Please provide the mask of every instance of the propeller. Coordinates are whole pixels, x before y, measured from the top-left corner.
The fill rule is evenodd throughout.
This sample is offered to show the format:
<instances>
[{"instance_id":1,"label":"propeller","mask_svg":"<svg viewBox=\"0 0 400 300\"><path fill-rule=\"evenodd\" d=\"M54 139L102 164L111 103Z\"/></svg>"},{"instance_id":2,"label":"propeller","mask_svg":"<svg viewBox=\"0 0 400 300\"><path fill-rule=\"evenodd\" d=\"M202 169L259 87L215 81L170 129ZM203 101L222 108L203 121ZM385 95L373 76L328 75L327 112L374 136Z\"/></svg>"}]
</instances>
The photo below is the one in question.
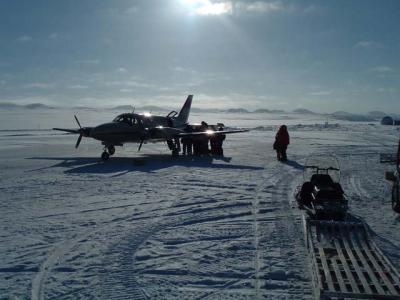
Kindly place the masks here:
<instances>
[{"instance_id":1,"label":"propeller","mask_svg":"<svg viewBox=\"0 0 400 300\"><path fill-rule=\"evenodd\" d=\"M142 146L144 142L144 138L141 138L140 143L138 149L138 151L140 151Z\"/></svg>"},{"instance_id":2,"label":"propeller","mask_svg":"<svg viewBox=\"0 0 400 300\"><path fill-rule=\"evenodd\" d=\"M77 149L80 143L82 138L82 134L79 135L76 145L75 146L76 150Z\"/></svg>"},{"instance_id":3,"label":"propeller","mask_svg":"<svg viewBox=\"0 0 400 300\"><path fill-rule=\"evenodd\" d=\"M75 114L74 117L77 123L80 128L79 133L80 133L76 144L75 147L76 148L78 148L84 134L84 130L86 129L82 128L82 127L77 117L76 116Z\"/></svg>"}]
</instances>

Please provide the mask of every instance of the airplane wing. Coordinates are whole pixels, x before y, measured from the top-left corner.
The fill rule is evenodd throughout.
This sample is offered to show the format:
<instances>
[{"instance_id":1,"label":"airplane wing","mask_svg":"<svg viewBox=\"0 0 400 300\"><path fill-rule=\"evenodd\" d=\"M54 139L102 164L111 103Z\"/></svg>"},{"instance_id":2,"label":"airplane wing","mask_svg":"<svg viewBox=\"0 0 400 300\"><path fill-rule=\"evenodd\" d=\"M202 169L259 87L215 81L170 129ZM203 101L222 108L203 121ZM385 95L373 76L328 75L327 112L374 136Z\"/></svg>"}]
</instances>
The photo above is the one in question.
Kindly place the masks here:
<instances>
[{"instance_id":1,"label":"airplane wing","mask_svg":"<svg viewBox=\"0 0 400 300\"><path fill-rule=\"evenodd\" d=\"M55 128L51 128L54 130L67 132L69 133L80 134L80 130L78 129L71 129Z\"/></svg>"},{"instance_id":2,"label":"airplane wing","mask_svg":"<svg viewBox=\"0 0 400 300\"><path fill-rule=\"evenodd\" d=\"M214 135L229 134L245 132L249 132L249 130L242 129L239 129L235 130L227 130L219 131L209 130L202 132L183 133L180 133L179 132L178 137L191 136L208 135L206 136Z\"/></svg>"}]
</instances>

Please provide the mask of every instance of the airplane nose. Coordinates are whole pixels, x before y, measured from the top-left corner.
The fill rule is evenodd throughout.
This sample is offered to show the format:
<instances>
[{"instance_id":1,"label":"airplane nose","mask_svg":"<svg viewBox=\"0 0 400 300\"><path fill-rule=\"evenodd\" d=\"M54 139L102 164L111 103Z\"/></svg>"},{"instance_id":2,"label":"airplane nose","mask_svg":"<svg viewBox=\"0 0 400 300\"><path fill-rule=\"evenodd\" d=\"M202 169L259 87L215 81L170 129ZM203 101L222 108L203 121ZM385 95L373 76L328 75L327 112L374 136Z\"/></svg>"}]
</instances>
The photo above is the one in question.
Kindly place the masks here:
<instances>
[{"instance_id":1,"label":"airplane nose","mask_svg":"<svg viewBox=\"0 0 400 300\"><path fill-rule=\"evenodd\" d=\"M90 133L91 137L95 138L96 139L101 139L103 135L108 133L110 128L108 127L111 127L107 124L104 124L97 126L91 129Z\"/></svg>"}]
</instances>

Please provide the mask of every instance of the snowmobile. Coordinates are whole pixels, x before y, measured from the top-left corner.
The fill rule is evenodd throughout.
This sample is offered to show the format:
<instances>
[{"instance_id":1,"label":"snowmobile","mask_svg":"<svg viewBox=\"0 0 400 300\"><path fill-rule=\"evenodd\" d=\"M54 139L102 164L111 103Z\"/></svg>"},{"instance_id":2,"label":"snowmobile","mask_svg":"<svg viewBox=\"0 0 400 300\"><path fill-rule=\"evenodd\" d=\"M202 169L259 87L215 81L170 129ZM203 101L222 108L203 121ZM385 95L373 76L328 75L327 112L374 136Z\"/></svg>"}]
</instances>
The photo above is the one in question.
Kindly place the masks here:
<instances>
[{"instance_id":1,"label":"snowmobile","mask_svg":"<svg viewBox=\"0 0 400 300\"><path fill-rule=\"evenodd\" d=\"M342 220L346 218L348 207L344 192L339 182L340 175L340 171L337 160L333 157L329 159L323 159L311 164L308 161L304 171L304 183L297 191L295 195L296 200L300 209L304 209L312 219L321 220Z\"/></svg>"},{"instance_id":2,"label":"snowmobile","mask_svg":"<svg viewBox=\"0 0 400 300\"><path fill-rule=\"evenodd\" d=\"M400 213L400 187L399 189L400 183L400 139L399 141L396 160L396 172L387 172L385 173L385 177L387 180L392 182L392 208L395 212Z\"/></svg>"}]
</instances>

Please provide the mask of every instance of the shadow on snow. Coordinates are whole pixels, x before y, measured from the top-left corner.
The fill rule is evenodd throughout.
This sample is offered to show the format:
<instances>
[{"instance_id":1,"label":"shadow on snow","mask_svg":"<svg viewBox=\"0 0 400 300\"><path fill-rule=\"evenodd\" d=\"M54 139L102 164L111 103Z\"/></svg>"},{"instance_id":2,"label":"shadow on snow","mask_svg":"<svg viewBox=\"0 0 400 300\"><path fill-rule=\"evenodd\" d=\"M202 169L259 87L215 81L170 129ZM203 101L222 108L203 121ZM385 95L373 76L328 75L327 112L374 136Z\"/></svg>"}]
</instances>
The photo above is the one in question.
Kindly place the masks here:
<instances>
[{"instance_id":1,"label":"shadow on snow","mask_svg":"<svg viewBox=\"0 0 400 300\"><path fill-rule=\"evenodd\" d=\"M32 157L26 159L60 161L54 165L32 170L30 171L38 171L55 167L68 168L63 173L70 174L90 173L95 174L104 174L119 173L114 175L115 177L123 175L130 172L154 172L158 170L176 166L181 166L191 168L211 168L226 169L249 170L263 170L264 168L255 166L230 164L231 158L223 157L184 157L182 156L173 158L169 155L155 154L149 154L134 158L124 157L114 157L105 163L97 158L87 157Z\"/></svg>"},{"instance_id":2,"label":"shadow on snow","mask_svg":"<svg viewBox=\"0 0 400 300\"><path fill-rule=\"evenodd\" d=\"M306 167L302 165L295 161L291 160L286 160L288 161L282 162L285 164L299 170L303 171L305 168Z\"/></svg>"}]
</instances>

